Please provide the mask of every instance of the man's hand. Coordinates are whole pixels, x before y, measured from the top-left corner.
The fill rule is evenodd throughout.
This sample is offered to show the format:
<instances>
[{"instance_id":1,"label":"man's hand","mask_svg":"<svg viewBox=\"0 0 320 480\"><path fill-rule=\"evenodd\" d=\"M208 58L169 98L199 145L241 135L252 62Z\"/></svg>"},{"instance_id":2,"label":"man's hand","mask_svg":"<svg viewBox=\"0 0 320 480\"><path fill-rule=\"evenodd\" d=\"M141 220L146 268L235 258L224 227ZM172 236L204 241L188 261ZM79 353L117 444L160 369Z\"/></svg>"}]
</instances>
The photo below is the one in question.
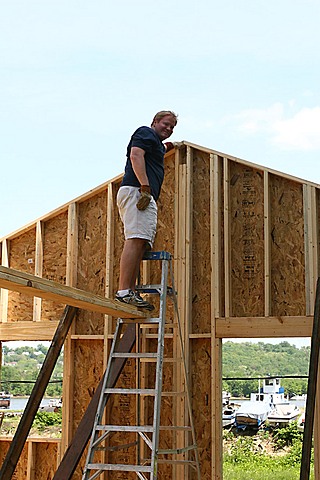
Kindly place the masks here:
<instances>
[{"instance_id":1,"label":"man's hand","mask_svg":"<svg viewBox=\"0 0 320 480\"><path fill-rule=\"evenodd\" d=\"M141 185L140 190L141 195L136 205L139 210L145 210L148 206L151 200L150 186L148 185Z\"/></svg>"},{"instance_id":2,"label":"man's hand","mask_svg":"<svg viewBox=\"0 0 320 480\"><path fill-rule=\"evenodd\" d=\"M180 148L184 145L183 142L165 142L164 144L166 148L166 152L168 152L173 149L176 148Z\"/></svg>"}]
</instances>

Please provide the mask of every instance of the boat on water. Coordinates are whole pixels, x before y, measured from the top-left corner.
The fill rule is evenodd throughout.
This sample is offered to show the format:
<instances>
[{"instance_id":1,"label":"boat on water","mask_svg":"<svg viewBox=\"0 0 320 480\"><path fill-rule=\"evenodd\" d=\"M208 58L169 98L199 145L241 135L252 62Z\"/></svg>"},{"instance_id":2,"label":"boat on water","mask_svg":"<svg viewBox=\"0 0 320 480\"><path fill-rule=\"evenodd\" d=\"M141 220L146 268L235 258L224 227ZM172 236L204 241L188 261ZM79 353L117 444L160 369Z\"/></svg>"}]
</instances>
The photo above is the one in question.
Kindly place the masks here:
<instances>
[{"instance_id":1,"label":"boat on water","mask_svg":"<svg viewBox=\"0 0 320 480\"><path fill-rule=\"evenodd\" d=\"M232 404L228 404L223 407L222 414L222 424L223 428L232 427L235 423L236 414L237 408L236 406Z\"/></svg>"},{"instance_id":2,"label":"boat on water","mask_svg":"<svg viewBox=\"0 0 320 480\"><path fill-rule=\"evenodd\" d=\"M10 408L11 400L11 396L8 392L2 391L0 391L0 408L6 408L6 409Z\"/></svg>"},{"instance_id":3,"label":"boat on water","mask_svg":"<svg viewBox=\"0 0 320 480\"><path fill-rule=\"evenodd\" d=\"M295 405L285 404L277 404L274 408L268 415L268 421L271 426L277 426L281 427L285 426L294 421L297 421L299 416L301 415L301 411L299 407Z\"/></svg>"},{"instance_id":4,"label":"boat on water","mask_svg":"<svg viewBox=\"0 0 320 480\"><path fill-rule=\"evenodd\" d=\"M259 428L262 424L268 420L269 415L280 405L289 406L289 399L285 396L283 387L281 387L279 378L270 378L272 377L263 380L263 386L261 389L259 380L259 391L250 394L250 401L243 403L239 408L236 413L235 423L238 429L253 428Z\"/></svg>"}]
</instances>

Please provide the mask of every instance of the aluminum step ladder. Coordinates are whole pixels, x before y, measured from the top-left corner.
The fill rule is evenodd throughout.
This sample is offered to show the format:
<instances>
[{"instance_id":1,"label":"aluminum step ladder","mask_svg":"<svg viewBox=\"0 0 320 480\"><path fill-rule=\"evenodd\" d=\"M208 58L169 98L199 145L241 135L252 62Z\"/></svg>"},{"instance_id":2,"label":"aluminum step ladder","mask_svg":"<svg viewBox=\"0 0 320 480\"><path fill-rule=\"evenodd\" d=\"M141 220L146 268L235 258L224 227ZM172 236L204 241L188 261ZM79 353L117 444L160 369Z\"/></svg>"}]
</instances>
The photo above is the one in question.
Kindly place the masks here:
<instances>
[{"instance_id":1,"label":"aluminum step ladder","mask_svg":"<svg viewBox=\"0 0 320 480\"><path fill-rule=\"evenodd\" d=\"M188 472L191 467L200 480L200 468L191 408L190 396L188 387L186 363L184 357L182 335L173 276L172 257L168 251L146 252L143 260L161 260L161 284L137 285L138 292L159 295L159 316L145 319L118 319L111 347L103 385L94 424L82 480L93 480L97 478L107 478L103 475L108 471L108 479L119 478L120 472L127 472L127 478L138 478L142 480L157 480L159 464L168 464L175 468ZM174 326L166 324L167 304L167 297L173 300L175 317L177 317L178 335L182 354L181 361L184 373L184 400L188 414L188 426L160 425L162 397L177 398L173 392L163 392L162 385L164 361L174 361L164 357L166 329ZM117 395L135 396L136 415L133 423L128 424L128 419L124 419L121 425L107 422L106 404L109 398L113 398ZM108 385L115 363L120 357L135 362L135 388L112 388ZM136 333L136 352L117 352L123 329L135 323ZM135 464L119 463L111 463L110 458L115 451L121 458L121 452L127 451L134 447ZM172 448L159 448L159 438L162 431L173 436L179 435L183 442L182 446L174 439ZM143 368L149 363L153 363L152 388L142 388ZM146 336L153 338L157 348L148 348L145 340ZM153 415L143 415L147 401L150 409ZM171 276L172 286L168 286L168 277ZM184 478L188 478L188 473L183 473Z\"/></svg>"}]
</instances>

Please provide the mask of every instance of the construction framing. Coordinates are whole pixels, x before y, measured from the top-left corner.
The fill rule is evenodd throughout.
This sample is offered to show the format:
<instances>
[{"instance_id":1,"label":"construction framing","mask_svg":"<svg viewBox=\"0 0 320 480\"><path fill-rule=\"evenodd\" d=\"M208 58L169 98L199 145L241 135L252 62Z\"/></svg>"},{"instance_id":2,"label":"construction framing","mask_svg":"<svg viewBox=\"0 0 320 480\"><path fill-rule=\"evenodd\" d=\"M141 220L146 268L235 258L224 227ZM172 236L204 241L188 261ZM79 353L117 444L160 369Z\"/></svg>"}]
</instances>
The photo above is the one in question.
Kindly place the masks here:
<instances>
[{"instance_id":1,"label":"construction framing","mask_svg":"<svg viewBox=\"0 0 320 480\"><path fill-rule=\"evenodd\" d=\"M311 337L316 284L319 273L319 216L320 186L207 148L184 142L184 147L166 154L166 176L158 206L159 211L158 232L154 249L171 251L174 256L174 271L191 388L193 413L203 480L219 480L223 478L221 408L222 386L222 338ZM122 226L116 207L116 195L122 179L120 175L2 239L0 257L3 272L7 268L53 281L66 287L73 287L101 297L112 298L118 282L120 256L123 244ZM64 347L63 420L62 439L52 442L30 438L16 472L16 480L51 478L70 442L102 375L108 356L115 320L110 312L80 310ZM19 340L48 340L52 338L65 304L59 298L32 298L21 290L9 291L3 283L1 293L0 341ZM165 367L164 380L178 391L182 380L178 361L174 367ZM112 415L130 416L133 407L125 397L117 404L111 405ZM157 267L144 265L142 272L145 281L152 281L158 274ZM167 332L168 348L174 357L177 353L175 333ZM184 406L173 411L169 404L163 415L175 415L183 424ZM159 472L159 478L179 479L179 470ZM0 459L4 456L9 440L0 437ZM320 455L315 453L315 478L320 479ZM315 431L319 433L319 402L316 403ZM80 480L84 457L73 477ZM130 364L127 368L128 382L135 373ZM319 453L319 435L315 435L315 450ZM149 374L146 365L146 383Z\"/></svg>"}]
</instances>

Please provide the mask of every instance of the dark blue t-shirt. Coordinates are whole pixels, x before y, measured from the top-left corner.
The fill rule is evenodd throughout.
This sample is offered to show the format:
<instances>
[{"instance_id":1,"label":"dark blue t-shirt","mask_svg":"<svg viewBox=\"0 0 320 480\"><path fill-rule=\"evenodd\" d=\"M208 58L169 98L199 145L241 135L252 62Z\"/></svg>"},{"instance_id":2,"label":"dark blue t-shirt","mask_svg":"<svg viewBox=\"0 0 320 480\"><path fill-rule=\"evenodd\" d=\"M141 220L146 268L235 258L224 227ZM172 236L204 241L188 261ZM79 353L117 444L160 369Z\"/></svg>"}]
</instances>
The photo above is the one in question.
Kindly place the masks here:
<instances>
[{"instance_id":1,"label":"dark blue t-shirt","mask_svg":"<svg viewBox=\"0 0 320 480\"><path fill-rule=\"evenodd\" d=\"M131 138L127 148L127 159L124 176L121 185L124 186L133 186L140 187L140 183L137 178L133 170L130 158L131 147L139 147L145 151L145 157L146 171L149 181L152 195L156 201L159 196L164 177L164 160L165 148L159 137L153 129L146 126L142 126L135 131Z\"/></svg>"}]
</instances>

